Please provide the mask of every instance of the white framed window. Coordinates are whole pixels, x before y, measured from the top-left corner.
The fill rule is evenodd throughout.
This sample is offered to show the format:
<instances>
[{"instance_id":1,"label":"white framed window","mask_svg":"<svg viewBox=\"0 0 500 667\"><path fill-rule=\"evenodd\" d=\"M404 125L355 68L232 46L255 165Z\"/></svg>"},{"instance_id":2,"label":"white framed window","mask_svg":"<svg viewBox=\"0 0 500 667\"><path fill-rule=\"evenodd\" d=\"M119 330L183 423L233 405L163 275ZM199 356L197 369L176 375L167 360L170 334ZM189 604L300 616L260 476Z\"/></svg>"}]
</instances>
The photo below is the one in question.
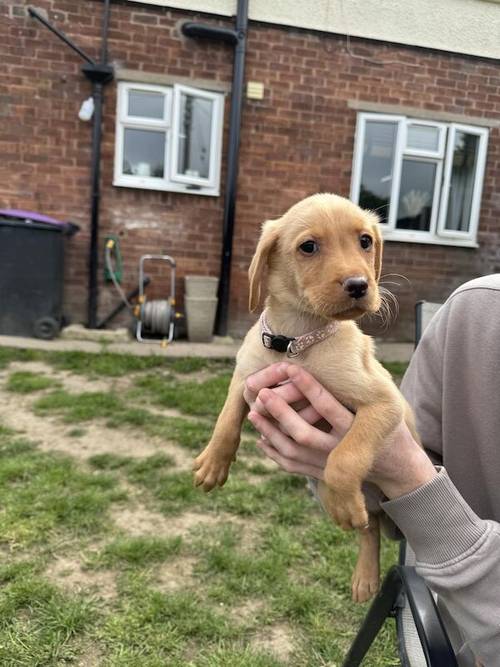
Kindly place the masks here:
<instances>
[{"instance_id":1,"label":"white framed window","mask_svg":"<svg viewBox=\"0 0 500 667\"><path fill-rule=\"evenodd\" d=\"M486 157L488 129L478 127L408 118L403 116L368 113L359 113L357 123L351 191L351 198L362 207L376 210L380 217L385 239L389 240L452 245L475 246Z\"/></svg>"},{"instance_id":2,"label":"white framed window","mask_svg":"<svg viewBox=\"0 0 500 667\"><path fill-rule=\"evenodd\" d=\"M182 85L164 86L123 82L118 83L114 176L113 184L117 186L191 193L215 196L219 195L223 121L223 95Z\"/></svg>"}]
</instances>

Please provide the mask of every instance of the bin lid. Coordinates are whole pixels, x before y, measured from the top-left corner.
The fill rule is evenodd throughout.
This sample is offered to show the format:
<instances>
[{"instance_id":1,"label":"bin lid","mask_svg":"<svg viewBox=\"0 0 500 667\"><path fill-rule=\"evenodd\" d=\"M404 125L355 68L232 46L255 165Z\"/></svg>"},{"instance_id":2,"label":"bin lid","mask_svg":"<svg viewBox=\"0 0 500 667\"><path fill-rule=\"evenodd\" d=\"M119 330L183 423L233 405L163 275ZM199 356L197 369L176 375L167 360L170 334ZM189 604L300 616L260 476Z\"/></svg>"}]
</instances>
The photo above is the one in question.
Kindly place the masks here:
<instances>
[{"instance_id":1,"label":"bin lid","mask_svg":"<svg viewBox=\"0 0 500 667\"><path fill-rule=\"evenodd\" d=\"M36 212L17 209L0 209L0 218L5 217L5 218L22 220L29 224L30 223L40 223L44 225L52 225L57 227L67 234L71 235L75 233L79 230L78 226L68 221L61 221L45 215Z\"/></svg>"}]
</instances>

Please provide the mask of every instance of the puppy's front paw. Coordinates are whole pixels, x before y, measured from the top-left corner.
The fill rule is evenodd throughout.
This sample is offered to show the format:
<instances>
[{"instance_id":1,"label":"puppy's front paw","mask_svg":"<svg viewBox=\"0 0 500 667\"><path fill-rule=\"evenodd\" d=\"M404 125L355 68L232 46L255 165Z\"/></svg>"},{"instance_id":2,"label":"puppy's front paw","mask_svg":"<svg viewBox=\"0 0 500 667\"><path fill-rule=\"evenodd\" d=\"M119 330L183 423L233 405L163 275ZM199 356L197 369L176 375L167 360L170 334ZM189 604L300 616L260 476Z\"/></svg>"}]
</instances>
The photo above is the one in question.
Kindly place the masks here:
<instances>
[{"instance_id":1,"label":"puppy's front paw","mask_svg":"<svg viewBox=\"0 0 500 667\"><path fill-rule=\"evenodd\" d=\"M204 492L208 492L216 486L223 486L227 479L231 462L223 459L208 445L205 449L193 462L193 470L195 471L194 480L195 487L201 486Z\"/></svg>"},{"instance_id":2,"label":"puppy's front paw","mask_svg":"<svg viewBox=\"0 0 500 667\"><path fill-rule=\"evenodd\" d=\"M327 511L332 517L336 524L345 530L358 529L366 529L369 523L369 519L365 503L364 497L361 490L348 493L344 491L340 493L330 488L329 487Z\"/></svg>"}]
</instances>

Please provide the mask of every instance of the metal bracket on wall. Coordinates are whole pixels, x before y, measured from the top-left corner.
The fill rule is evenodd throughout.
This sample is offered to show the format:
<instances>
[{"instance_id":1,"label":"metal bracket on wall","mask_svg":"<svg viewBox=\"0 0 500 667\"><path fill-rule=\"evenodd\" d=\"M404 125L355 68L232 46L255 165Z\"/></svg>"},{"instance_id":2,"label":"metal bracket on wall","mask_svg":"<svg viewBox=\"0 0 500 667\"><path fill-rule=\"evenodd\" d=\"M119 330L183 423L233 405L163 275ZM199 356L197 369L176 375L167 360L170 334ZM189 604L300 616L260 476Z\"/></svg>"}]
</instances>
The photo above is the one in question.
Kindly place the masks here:
<instances>
[{"instance_id":1,"label":"metal bracket on wall","mask_svg":"<svg viewBox=\"0 0 500 667\"><path fill-rule=\"evenodd\" d=\"M82 66L82 71L87 78L93 83L98 83L103 85L108 83L112 81L114 77L114 71L112 66L101 64L88 64Z\"/></svg>"}]
</instances>

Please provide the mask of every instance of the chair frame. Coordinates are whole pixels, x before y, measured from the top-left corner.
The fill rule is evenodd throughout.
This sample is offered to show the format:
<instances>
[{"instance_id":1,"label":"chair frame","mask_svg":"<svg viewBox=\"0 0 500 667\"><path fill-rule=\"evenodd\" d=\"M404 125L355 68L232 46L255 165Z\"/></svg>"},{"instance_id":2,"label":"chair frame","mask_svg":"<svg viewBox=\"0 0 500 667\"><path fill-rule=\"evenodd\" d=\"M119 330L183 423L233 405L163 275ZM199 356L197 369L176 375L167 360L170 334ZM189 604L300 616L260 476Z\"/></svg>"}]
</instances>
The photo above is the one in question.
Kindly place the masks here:
<instances>
[{"instance_id":1,"label":"chair frame","mask_svg":"<svg viewBox=\"0 0 500 667\"><path fill-rule=\"evenodd\" d=\"M341 667L358 667L374 641L385 621L389 617L395 617L398 631L399 651L403 667L409 665L402 642L401 625L401 615L405 599L408 600L428 667L458 667L456 657L439 615L434 599L424 580L417 574L414 567L394 565L387 574L379 592L372 604Z\"/></svg>"}]
</instances>

